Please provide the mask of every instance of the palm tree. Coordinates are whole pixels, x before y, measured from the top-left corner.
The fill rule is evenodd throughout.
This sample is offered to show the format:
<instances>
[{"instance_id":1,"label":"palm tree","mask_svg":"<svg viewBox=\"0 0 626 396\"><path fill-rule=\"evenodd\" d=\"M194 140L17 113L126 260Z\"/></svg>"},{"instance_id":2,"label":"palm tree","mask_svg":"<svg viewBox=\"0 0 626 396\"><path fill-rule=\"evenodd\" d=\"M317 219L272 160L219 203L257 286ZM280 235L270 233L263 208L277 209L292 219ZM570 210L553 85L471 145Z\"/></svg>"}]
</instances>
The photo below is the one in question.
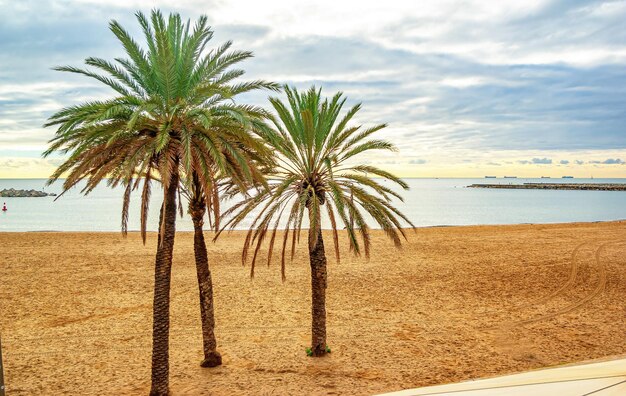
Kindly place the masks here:
<instances>
[{"instance_id":1,"label":"palm tree","mask_svg":"<svg viewBox=\"0 0 626 396\"><path fill-rule=\"evenodd\" d=\"M348 110L342 118L338 118L346 99L339 92L330 100L321 98L321 91L314 87L300 94L295 88L285 87L288 103L284 103L277 98L269 98L277 116L272 119L273 129L265 132L265 138L278 157L276 165L266 176L270 187L249 196L224 213L231 216L224 226L232 229L255 209L260 208L250 227L243 248L242 261L246 263L250 250L254 246L251 268L252 276L259 251L265 239L269 237L268 263L270 262L278 228L284 228L282 244L281 273L285 278L285 257L290 231L291 235L291 258L293 259L295 245L299 238L306 210L309 225L308 246L311 272L312 308L312 343L310 352L311 356L322 356L327 352L326 335L326 312L325 301L327 281L327 264L321 226L322 213L324 205L332 230L336 260L340 260L337 215L346 228L350 247L357 256L363 251L368 258L370 251L370 229L363 214L368 214L398 247L405 234L399 221L403 220L413 227L409 220L392 205L393 197L402 200L401 195L368 176L373 175L394 182L404 189L408 189L407 184L388 172L370 165L358 164L358 154L374 150L395 150L395 146L386 141L368 138L387 125L383 124L364 129L360 126L348 125L361 106L357 105Z\"/></svg>"},{"instance_id":2,"label":"palm tree","mask_svg":"<svg viewBox=\"0 0 626 396\"><path fill-rule=\"evenodd\" d=\"M215 367L221 365L222 361L221 355L217 350L217 343L215 335L215 327L213 293L213 289L206 245L203 230L205 215L208 211L209 228L216 231L220 225L220 201L225 191L229 197L239 192L246 190L245 184L247 180L244 175L234 173L228 174L215 169L213 173L207 172L211 180L202 182L202 175L193 170L191 174L183 178L184 181L182 191L188 200L188 212L191 216L194 227L194 252L199 291L202 328L204 358L201 364L202 367ZM272 159L272 153L263 149L266 147L257 142L252 142L248 144L256 149L248 150L245 145L241 145L240 149L249 151L247 156L262 164L271 163ZM261 114L255 114L248 111L249 120L243 119L252 123L251 128L262 127L258 122L265 116ZM265 181L261 173L257 171L256 167L250 167L255 172L251 175L253 184L264 185ZM238 119L233 124L224 126L224 135L228 135L231 130L237 128ZM224 157L228 158L228 152L223 152ZM213 129L217 128L214 123Z\"/></svg>"},{"instance_id":3,"label":"palm tree","mask_svg":"<svg viewBox=\"0 0 626 396\"><path fill-rule=\"evenodd\" d=\"M100 72L68 66L55 69L89 76L113 89L117 93L112 99L88 102L65 108L51 116L46 126L56 126L57 130L44 157L58 150L70 156L50 177L50 184L65 174L64 192L75 186L82 180L87 181L81 192L88 194L104 179L112 187L125 186L121 231L126 232L130 197L134 190L141 188L141 233L144 244L152 180L159 179L164 191L155 264L155 283L153 313L152 378L151 395L168 395L169 351L169 300L172 258L177 210L182 213L180 198L181 178L196 175L199 185L197 193L206 196L213 192L215 182L221 177L230 176L233 183L245 189L244 181L261 178L254 159L248 154L252 150L267 152L260 140L245 125L251 114L262 114L262 110L251 106L237 106L223 101L242 92L259 88L275 89L276 85L260 81L228 84L244 73L239 70L229 70L230 66L251 56L250 52L230 51L230 41L209 53L205 49L213 34L204 15L192 26L189 21L183 22L178 14L171 14L167 19L156 9L149 18L141 13L135 14L145 36L147 48L142 48L118 22L112 21L109 28L122 44L127 56L111 62L98 58L87 58L85 63Z\"/></svg>"}]
</instances>

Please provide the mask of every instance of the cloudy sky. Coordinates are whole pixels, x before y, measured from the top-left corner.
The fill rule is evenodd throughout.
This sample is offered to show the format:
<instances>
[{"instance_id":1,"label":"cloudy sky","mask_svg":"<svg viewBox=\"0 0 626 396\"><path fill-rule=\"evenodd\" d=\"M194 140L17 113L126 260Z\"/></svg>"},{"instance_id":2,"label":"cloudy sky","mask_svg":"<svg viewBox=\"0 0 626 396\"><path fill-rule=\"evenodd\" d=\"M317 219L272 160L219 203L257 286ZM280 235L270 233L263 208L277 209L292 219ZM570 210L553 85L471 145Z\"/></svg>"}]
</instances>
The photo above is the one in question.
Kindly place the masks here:
<instances>
[{"instance_id":1,"label":"cloudy sky","mask_svg":"<svg viewBox=\"0 0 626 396\"><path fill-rule=\"evenodd\" d=\"M489 175L607 177L626 177L626 1L531 0L517 1L297 1L214 1L72 0L30 1L0 0L0 177L47 177L63 157L41 159L40 154L55 131L41 127L49 115L62 107L88 99L112 94L87 79L50 70L55 65L80 65L85 57L96 56L111 59L123 53L108 28L108 21L115 18L139 37L134 10L148 12L155 6L191 19L206 13L215 31L215 45L232 38L237 49L253 50L256 57L243 65L249 78L262 78L305 88L315 83L330 95L341 89L349 98L350 105L361 101L364 107L357 121L364 124L389 123L379 136L394 141L401 150L396 155L370 156L366 160L405 176L478 177ZM244 101L266 105L265 94L248 96Z\"/></svg>"}]
</instances>

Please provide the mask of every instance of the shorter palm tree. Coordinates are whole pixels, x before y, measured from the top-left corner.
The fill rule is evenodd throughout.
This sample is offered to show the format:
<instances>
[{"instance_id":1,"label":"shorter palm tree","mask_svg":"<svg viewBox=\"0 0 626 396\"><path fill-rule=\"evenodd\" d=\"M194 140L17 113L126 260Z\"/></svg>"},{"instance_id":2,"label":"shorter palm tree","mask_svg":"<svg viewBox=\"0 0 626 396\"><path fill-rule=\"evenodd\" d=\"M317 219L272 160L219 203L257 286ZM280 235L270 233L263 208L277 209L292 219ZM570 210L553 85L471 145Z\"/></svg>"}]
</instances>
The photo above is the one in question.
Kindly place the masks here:
<instances>
[{"instance_id":1,"label":"shorter palm tree","mask_svg":"<svg viewBox=\"0 0 626 396\"><path fill-rule=\"evenodd\" d=\"M246 263L250 249L254 248L251 266L252 276L259 251L265 239L269 237L268 263L270 262L278 229L283 227L281 269L283 281L285 277L285 257L290 234L292 260L306 214L309 223L308 244L311 273L312 305L312 356L322 356L327 352L326 335L326 310L327 264L321 226L322 213L325 208L332 230L336 260L340 261L337 217L345 225L351 250L358 255L363 251L368 258L370 251L370 229L363 214L369 215L398 248L401 244L401 237L406 237L400 220L412 226L411 222L392 205L392 198L403 199L398 193L375 180L370 175L389 180L408 190L408 185L390 173L376 167L357 163L358 154L374 150L396 150L394 145L384 140L369 139L371 135L385 127L384 123L364 130L361 126L347 126L360 108L360 104L353 107L340 119L338 118L346 99L339 92L330 100L321 98L321 91L313 87L304 93L297 92L295 88L285 87L288 104L276 98L269 98L277 116L272 119L272 128L263 131L264 137L277 155L276 164L266 174L269 189L259 189L226 211L224 216L231 216L224 226L233 229L254 210L260 209L248 231L243 248L242 261Z\"/></svg>"}]
</instances>

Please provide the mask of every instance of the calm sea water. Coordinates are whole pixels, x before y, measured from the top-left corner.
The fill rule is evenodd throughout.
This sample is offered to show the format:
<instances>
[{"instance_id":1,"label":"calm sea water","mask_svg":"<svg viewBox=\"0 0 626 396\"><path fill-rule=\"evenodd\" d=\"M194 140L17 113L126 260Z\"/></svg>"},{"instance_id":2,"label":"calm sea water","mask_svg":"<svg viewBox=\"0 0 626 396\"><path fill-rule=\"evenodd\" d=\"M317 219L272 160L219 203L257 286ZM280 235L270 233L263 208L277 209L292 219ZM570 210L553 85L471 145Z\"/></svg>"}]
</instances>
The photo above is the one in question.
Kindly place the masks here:
<instances>
[{"instance_id":1,"label":"calm sea water","mask_svg":"<svg viewBox=\"0 0 626 396\"><path fill-rule=\"evenodd\" d=\"M526 182L573 183L626 183L625 179L406 179L411 189L403 194L406 202L397 205L417 226L544 223L603 221L626 219L626 192L593 191L479 189L465 188L472 183L522 183ZM0 214L0 231L119 231L121 221L122 189L110 189L103 184L86 197L81 195L79 189L73 189L55 201L54 197L36 198L0 198L10 210ZM35 189L58 193L61 189L60 183L44 188L45 179L0 179L0 188ZM156 230L162 193L155 184L150 208L149 229ZM139 229L139 193L133 199L129 219L129 230ZM187 214L177 222L177 230L192 230L193 226Z\"/></svg>"}]
</instances>

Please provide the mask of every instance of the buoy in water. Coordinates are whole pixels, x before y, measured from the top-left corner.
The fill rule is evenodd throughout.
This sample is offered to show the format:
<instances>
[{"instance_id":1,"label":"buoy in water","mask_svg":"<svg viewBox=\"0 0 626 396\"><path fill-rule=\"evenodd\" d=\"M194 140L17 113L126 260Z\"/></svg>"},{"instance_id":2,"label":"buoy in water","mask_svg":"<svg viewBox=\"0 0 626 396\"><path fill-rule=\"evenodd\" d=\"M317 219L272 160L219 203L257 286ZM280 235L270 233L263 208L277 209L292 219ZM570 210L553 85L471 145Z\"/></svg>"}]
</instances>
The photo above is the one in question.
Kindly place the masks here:
<instances>
[{"instance_id":1,"label":"buoy in water","mask_svg":"<svg viewBox=\"0 0 626 396\"><path fill-rule=\"evenodd\" d=\"M5 202L3 205L2 211L5 212L8 210Z\"/></svg>"}]
</instances>

